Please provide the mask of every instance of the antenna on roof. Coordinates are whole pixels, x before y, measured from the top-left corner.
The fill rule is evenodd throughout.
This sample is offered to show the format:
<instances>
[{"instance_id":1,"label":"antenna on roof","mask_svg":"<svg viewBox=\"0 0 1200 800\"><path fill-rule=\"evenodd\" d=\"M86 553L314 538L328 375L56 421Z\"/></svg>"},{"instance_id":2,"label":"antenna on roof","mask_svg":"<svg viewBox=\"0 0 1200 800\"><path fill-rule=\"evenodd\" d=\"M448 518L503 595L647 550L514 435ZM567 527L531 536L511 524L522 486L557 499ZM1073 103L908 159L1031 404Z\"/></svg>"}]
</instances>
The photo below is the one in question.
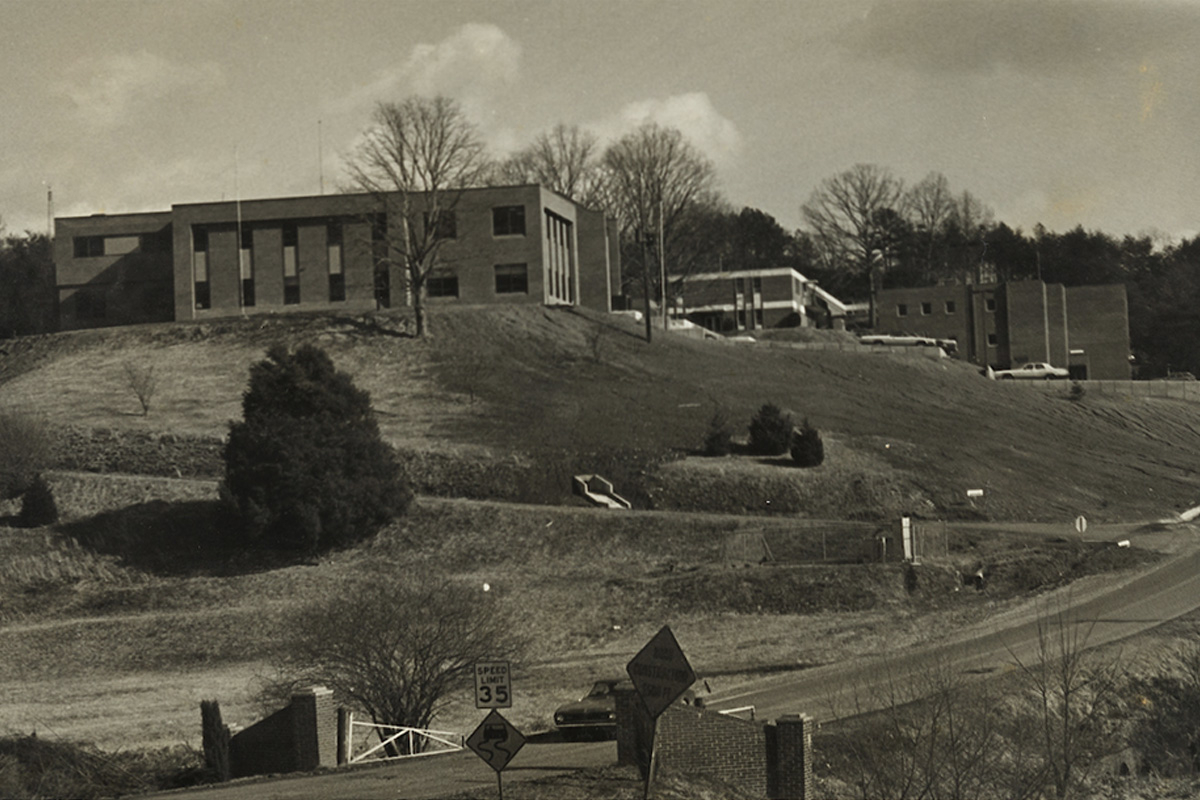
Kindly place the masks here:
<instances>
[{"instance_id":1,"label":"antenna on roof","mask_svg":"<svg viewBox=\"0 0 1200 800\"><path fill-rule=\"evenodd\" d=\"M42 181L47 189L47 236L52 239L54 232L53 223L53 204L52 185L47 181Z\"/></svg>"},{"instance_id":2,"label":"antenna on roof","mask_svg":"<svg viewBox=\"0 0 1200 800\"><path fill-rule=\"evenodd\" d=\"M318 156L319 178L320 194L324 195L323 160L322 120L318 119Z\"/></svg>"},{"instance_id":3,"label":"antenna on roof","mask_svg":"<svg viewBox=\"0 0 1200 800\"><path fill-rule=\"evenodd\" d=\"M239 169L239 156L238 145L235 143L235 168L234 172L235 186L236 239L238 274L238 299L239 307L244 317L245 289L245 269L244 260L242 220L240 198Z\"/></svg>"}]
</instances>

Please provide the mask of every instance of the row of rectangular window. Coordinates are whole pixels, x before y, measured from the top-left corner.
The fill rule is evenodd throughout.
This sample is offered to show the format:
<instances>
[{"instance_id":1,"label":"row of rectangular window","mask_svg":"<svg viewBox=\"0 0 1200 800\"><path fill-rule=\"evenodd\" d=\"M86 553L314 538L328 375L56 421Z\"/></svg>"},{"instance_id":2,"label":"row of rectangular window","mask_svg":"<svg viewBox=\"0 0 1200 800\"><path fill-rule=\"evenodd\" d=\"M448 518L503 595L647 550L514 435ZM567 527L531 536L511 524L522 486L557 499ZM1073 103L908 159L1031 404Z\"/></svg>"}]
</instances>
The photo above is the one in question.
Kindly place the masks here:
<instances>
[{"instance_id":1,"label":"row of rectangular window","mask_svg":"<svg viewBox=\"0 0 1200 800\"><path fill-rule=\"evenodd\" d=\"M499 295L504 294L528 294L528 272L526 263L496 265L494 269L495 293ZM431 273L426 280L426 294L430 297L446 297L457 298L459 294L458 278L455 272L448 270L439 270Z\"/></svg>"},{"instance_id":2,"label":"row of rectangular window","mask_svg":"<svg viewBox=\"0 0 1200 800\"><path fill-rule=\"evenodd\" d=\"M160 234L138 234L114 236L81 236L73 238L74 258L84 258L123 255L133 252L163 252L169 249L168 238ZM493 236L522 236L526 234L525 213L524 205L493 207ZM456 213L450 209L436 212L437 237L443 239L457 239ZM193 231L193 249L197 252L208 250L207 228L197 226ZM289 224L282 227L285 246L297 244L297 229L295 224ZM342 229L340 223L330 223L327 230L328 241L342 243ZM250 224L242 224L240 240L241 247L245 249L252 236ZM426 213L424 219L425 225L430 226L430 214Z\"/></svg>"},{"instance_id":3,"label":"row of rectangular window","mask_svg":"<svg viewBox=\"0 0 1200 800\"><path fill-rule=\"evenodd\" d=\"M950 315L956 314L957 308L956 301L948 300L944 302L944 310L945 314ZM922 302L920 305L922 316L930 316L933 312L933 304L930 302ZM897 306L897 316L903 317L908 315L908 304L900 303ZM985 299L985 310L989 312L995 312L995 302L994 298L989 297Z\"/></svg>"}]
</instances>

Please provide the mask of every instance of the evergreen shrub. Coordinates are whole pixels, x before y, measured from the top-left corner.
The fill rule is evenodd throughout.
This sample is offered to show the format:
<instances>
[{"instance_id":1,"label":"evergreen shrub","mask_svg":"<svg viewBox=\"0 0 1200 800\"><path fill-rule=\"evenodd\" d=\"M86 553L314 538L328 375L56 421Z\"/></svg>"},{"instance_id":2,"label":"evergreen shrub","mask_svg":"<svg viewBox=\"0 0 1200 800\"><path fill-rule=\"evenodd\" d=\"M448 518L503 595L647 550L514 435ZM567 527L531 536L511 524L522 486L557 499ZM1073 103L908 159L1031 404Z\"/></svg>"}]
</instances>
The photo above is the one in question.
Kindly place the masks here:
<instances>
[{"instance_id":1,"label":"evergreen shrub","mask_svg":"<svg viewBox=\"0 0 1200 800\"><path fill-rule=\"evenodd\" d=\"M803 467L814 467L823 463L824 457L823 441L818 431L805 419L799 429L794 431L790 450L792 458L797 465Z\"/></svg>"},{"instance_id":2,"label":"evergreen shrub","mask_svg":"<svg viewBox=\"0 0 1200 800\"><path fill-rule=\"evenodd\" d=\"M349 375L336 370L328 354L314 345L302 345L291 353L283 344L270 348L267 359L251 367L249 387L243 398L243 421L232 423L225 449L225 494L236 505L243 532L252 543L310 553L359 541L407 510L412 491L401 478L394 452L381 438L367 392L355 387Z\"/></svg>"},{"instance_id":3,"label":"evergreen shrub","mask_svg":"<svg viewBox=\"0 0 1200 800\"><path fill-rule=\"evenodd\" d=\"M754 455L779 455L789 452L794 424L791 416L772 404L764 404L752 419L749 428L749 450Z\"/></svg>"}]
</instances>

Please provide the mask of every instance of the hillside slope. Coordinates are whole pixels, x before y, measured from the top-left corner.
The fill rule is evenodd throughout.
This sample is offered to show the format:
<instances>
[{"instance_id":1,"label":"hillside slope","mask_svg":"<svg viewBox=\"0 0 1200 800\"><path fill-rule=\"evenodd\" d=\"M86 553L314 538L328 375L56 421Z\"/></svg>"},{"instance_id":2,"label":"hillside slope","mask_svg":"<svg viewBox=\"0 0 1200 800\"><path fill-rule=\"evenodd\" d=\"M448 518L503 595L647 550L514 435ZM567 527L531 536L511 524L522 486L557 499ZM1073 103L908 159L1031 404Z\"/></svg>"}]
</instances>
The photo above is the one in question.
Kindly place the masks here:
<instances>
[{"instance_id":1,"label":"hillside slope","mask_svg":"<svg viewBox=\"0 0 1200 800\"><path fill-rule=\"evenodd\" d=\"M385 436L404 449L452 456L474 464L505 460L549 461L573 454L562 470L587 468L590 453L598 464L653 462L666 452L682 457L698 448L715 409L721 407L741 432L758 406L769 401L811 421L829 440L830 459L818 470L801 471L771 460L734 458L671 466L672 481L646 476L645 495L655 507L698 507L681 496L712 495L723 479L735 494L746 470L769 471L782 480L813 483L812 496L827 497L834 487L851 484L869 506L870 477L884 475L895 487L899 505L928 516L949 513L962 506L967 488L987 490L980 511L995 518L1071 520L1078 513L1100 520L1157 517L1200 503L1200 405L1175 399L1095 397L1071 400L1065 383L1029 385L991 382L966 363L841 350L796 349L782 344L713 342L656 332L653 343L645 343L640 327L625 319L541 307L452 309L431 313L431 338L411 339L402 315L393 312L359 317L293 316L67 333L7 342L0 357L0 406L41 414L54 424L221 437L229 420L237 418L249 366L274 342L315 341L370 392ZM144 418L122 371L125 362L152 365L159 386L150 415ZM689 476L687 492L673 491L681 469ZM851 491L841 507L859 502Z\"/></svg>"}]
</instances>

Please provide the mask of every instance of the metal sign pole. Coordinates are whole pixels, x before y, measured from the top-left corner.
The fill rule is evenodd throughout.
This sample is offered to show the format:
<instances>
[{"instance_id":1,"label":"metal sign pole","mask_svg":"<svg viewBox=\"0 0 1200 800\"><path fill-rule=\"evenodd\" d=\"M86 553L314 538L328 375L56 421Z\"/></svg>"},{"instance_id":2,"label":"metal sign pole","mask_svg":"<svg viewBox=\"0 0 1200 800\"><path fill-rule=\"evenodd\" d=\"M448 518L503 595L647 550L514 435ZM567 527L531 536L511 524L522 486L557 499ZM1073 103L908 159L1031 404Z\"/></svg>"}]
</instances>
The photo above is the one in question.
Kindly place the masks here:
<instances>
[{"instance_id":1,"label":"metal sign pole","mask_svg":"<svg viewBox=\"0 0 1200 800\"><path fill-rule=\"evenodd\" d=\"M498 786L498 796L499 800L503 800L503 794L502 771L496 771L497 780Z\"/></svg>"}]
</instances>

